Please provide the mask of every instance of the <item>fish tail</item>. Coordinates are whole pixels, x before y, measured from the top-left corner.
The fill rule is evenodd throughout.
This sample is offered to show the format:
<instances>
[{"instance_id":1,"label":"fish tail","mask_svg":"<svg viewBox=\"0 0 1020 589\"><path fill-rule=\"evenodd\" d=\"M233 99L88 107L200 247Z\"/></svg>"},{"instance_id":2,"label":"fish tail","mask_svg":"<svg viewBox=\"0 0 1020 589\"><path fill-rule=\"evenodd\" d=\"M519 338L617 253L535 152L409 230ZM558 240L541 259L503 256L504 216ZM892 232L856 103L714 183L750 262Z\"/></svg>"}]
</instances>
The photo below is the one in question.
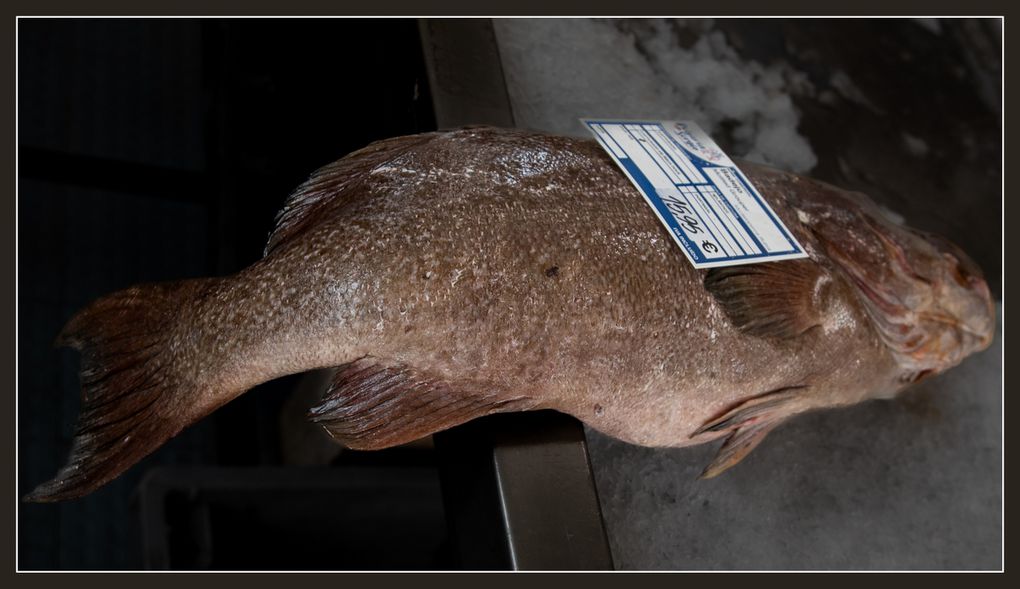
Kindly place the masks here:
<instances>
[{"instance_id":1,"label":"fish tail","mask_svg":"<svg viewBox=\"0 0 1020 589\"><path fill-rule=\"evenodd\" d=\"M48 502L80 497L100 487L143 458L202 415L193 408L199 390L181 368L188 353L173 334L183 331L175 328L187 315L187 310L216 279L200 279L132 287L101 298L82 310L69 321L57 338L55 345L77 348L81 354L81 408L69 458L53 479L40 485L25 497L25 501Z\"/></svg>"}]
</instances>

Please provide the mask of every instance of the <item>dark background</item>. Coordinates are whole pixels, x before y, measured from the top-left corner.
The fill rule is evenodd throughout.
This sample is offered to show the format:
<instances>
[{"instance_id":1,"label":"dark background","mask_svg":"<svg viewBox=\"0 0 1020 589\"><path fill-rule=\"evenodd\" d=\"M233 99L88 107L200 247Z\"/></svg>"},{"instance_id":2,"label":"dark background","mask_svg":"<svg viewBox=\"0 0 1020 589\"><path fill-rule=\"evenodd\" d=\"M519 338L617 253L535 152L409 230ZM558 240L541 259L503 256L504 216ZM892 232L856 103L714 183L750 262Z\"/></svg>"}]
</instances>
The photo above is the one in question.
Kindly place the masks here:
<instances>
[{"instance_id":1,"label":"dark background","mask_svg":"<svg viewBox=\"0 0 1020 589\"><path fill-rule=\"evenodd\" d=\"M228 274L259 259L276 213L287 194L315 169L377 139L435 128L416 21L410 20L19 20L19 311L19 444L18 493L23 494L54 474L68 453L78 408L77 353L52 348L53 337L76 310L103 294L140 282ZM117 480L84 499L55 504L19 506L19 568L26 569L142 568L137 486L147 470L162 465L250 466L282 464L279 411L296 378L267 383L187 430ZM260 504L290 504L291 513L277 514L276 530L256 525L254 511L213 510L202 521L213 521L214 562L194 562L194 538L174 539L182 556L171 558L173 566L222 566L234 568L344 568L346 547L336 540L319 548L335 553L309 558L310 542L287 542L288 526L339 536L323 499L295 498L276 488ZM235 539L255 546L263 534L275 539L274 547L247 554L224 551ZM350 562L350 567L430 566L429 560L378 561ZM194 500L171 497L167 504L182 517L194 517ZM369 527L385 537L384 518ZM367 462L392 464L384 453ZM428 458L417 457L411 466L428 466ZM433 484L423 493L438 502ZM373 510L370 492L361 510ZM429 524L405 518L405 526Z\"/></svg>"}]
</instances>

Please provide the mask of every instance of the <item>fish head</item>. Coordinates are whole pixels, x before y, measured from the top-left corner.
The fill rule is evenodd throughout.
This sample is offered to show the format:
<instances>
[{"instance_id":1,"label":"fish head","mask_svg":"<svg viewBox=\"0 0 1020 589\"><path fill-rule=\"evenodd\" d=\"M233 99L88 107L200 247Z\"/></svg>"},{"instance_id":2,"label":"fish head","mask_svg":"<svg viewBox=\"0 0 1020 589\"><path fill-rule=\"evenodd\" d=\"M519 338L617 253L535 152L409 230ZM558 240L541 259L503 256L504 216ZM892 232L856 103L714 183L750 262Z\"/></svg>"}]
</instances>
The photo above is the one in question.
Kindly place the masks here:
<instances>
[{"instance_id":1,"label":"fish head","mask_svg":"<svg viewBox=\"0 0 1020 589\"><path fill-rule=\"evenodd\" d=\"M989 346L995 331L995 311L989 288L978 265L958 247L945 238L909 228L892 220L866 196L858 193L843 193L845 201L811 213L819 220L809 227L826 252L852 284L883 341L892 352L900 371L895 377L898 389L956 365L966 357Z\"/></svg>"}]
</instances>

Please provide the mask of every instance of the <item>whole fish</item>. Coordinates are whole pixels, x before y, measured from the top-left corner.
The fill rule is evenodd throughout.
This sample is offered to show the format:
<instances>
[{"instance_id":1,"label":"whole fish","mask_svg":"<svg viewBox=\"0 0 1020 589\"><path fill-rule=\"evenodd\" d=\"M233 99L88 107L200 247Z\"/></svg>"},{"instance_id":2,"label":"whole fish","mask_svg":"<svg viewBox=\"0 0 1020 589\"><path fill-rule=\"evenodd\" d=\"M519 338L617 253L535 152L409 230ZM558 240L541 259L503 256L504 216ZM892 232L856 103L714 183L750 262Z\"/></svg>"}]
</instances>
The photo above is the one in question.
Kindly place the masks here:
<instances>
[{"instance_id":1,"label":"whole fish","mask_svg":"<svg viewBox=\"0 0 1020 589\"><path fill-rule=\"evenodd\" d=\"M326 367L338 367L330 388L308 416L349 448L372 449L394 446L494 412L552 409L568 413L612 437L646 446L682 446L726 439L704 476L713 476L744 458L777 424L798 413L889 396L989 345L995 328L992 301L980 271L966 255L945 240L890 223L869 198L802 177L746 162L738 164L809 254L807 259L705 270L694 269L635 188L594 141L513 130L468 128L378 141L315 172L286 202L261 260L233 276L136 286L101 298L70 319L57 341L81 350L82 409L68 464L26 498L46 502L76 497L102 486L187 426L258 384L284 375Z\"/></svg>"}]
</instances>

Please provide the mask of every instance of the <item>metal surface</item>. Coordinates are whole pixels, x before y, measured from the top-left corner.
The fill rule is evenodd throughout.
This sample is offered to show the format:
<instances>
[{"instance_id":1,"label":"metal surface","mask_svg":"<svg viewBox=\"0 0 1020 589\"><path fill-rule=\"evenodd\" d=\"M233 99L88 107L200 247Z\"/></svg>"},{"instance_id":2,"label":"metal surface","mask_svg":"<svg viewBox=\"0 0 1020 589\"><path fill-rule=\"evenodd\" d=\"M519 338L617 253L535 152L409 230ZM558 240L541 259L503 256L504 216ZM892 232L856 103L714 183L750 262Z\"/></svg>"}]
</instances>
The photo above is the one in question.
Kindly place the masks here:
<instances>
[{"instance_id":1,"label":"metal surface","mask_svg":"<svg viewBox=\"0 0 1020 589\"><path fill-rule=\"evenodd\" d=\"M540 411L531 413L493 415L434 436L437 451L447 519L454 538L454 549L465 569L555 570L601 570L614 568L589 461L583 427L576 419L553 411Z\"/></svg>"},{"instance_id":2,"label":"metal surface","mask_svg":"<svg viewBox=\"0 0 1020 589\"><path fill-rule=\"evenodd\" d=\"M613 569L612 561L590 465L583 426L573 417L550 411L490 416L434 436L440 471L447 517L463 569L562 570ZM441 129L473 124L513 126L514 122L492 23L489 19L420 20L421 35L437 126Z\"/></svg>"}]
</instances>

